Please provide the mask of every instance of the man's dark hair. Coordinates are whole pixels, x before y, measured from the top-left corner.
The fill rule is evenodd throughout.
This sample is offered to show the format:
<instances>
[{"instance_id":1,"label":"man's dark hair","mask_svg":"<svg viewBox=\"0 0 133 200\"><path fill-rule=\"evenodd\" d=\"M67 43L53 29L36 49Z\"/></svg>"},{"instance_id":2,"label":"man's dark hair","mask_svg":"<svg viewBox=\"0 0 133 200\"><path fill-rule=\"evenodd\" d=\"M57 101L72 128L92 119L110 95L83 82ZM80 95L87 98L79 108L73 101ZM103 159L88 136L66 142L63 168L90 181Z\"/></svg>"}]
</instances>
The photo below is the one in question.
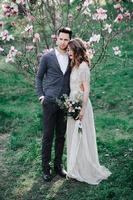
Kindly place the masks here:
<instances>
[{"instance_id":1,"label":"man's dark hair","mask_svg":"<svg viewBox=\"0 0 133 200\"><path fill-rule=\"evenodd\" d=\"M72 36L72 32L70 28L68 27L63 27L59 29L58 32L58 37L60 33L65 33L69 34L70 40Z\"/></svg>"}]
</instances>

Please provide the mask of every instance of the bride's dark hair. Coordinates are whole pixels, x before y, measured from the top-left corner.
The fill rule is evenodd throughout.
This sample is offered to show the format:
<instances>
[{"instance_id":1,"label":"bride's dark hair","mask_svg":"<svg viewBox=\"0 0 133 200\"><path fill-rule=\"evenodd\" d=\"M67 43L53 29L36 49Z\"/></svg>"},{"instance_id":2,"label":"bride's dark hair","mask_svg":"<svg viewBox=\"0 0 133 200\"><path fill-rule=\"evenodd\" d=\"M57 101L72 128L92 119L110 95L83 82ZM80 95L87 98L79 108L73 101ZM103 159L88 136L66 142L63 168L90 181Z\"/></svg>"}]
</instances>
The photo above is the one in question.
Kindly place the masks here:
<instances>
[{"instance_id":1,"label":"bride's dark hair","mask_svg":"<svg viewBox=\"0 0 133 200\"><path fill-rule=\"evenodd\" d=\"M83 61L88 63L90 66L90 62L89 59L87 55L87 51L85 46L83 42L80 38L77 38L70 40L68 44L68 45L73 52L74 54L74 59L75 60L71 61L71 65L72 67L76 65L77 66L79 66Z\"/></svg>"}]
</instances>

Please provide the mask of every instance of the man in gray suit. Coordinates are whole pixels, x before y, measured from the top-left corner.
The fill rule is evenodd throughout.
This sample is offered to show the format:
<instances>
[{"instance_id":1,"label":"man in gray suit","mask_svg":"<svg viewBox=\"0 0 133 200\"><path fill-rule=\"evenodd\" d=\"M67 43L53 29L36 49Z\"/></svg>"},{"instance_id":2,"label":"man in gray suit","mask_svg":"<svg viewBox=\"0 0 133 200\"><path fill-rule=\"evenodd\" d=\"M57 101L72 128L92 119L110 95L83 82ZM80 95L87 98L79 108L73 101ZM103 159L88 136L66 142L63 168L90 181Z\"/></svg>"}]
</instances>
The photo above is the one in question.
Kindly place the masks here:
<instances>
[{"instance_id":1,"label":"man in gray suit","mask_svg":"<svg viewBox=\"0 0 133 200\"><path fill-rule=\"evenodd\" d=\"M66 177L66 171L62 167L62 158L65 138L66 126L65 114L63 110L60 109L56 102L56 99L61 97L64 93L65 94L69 95L70 90L69 86L70 78L70 73L71 69L70 68L68 55L67 50L68 43L71 38L72 32L69 28L62 28L58 31L57 40L57 48L42 56L40 63L39 69L36 78L36 83L37 93L40 101L43 107L43 122L44 128L43 128L42 151L42 157L43 179L46 181L52 181L52 175L50 166L51 156L51 152L54 134L55 132L55 150L54 169L56 173L62 177Z\"/></svg>"}]
</instances>

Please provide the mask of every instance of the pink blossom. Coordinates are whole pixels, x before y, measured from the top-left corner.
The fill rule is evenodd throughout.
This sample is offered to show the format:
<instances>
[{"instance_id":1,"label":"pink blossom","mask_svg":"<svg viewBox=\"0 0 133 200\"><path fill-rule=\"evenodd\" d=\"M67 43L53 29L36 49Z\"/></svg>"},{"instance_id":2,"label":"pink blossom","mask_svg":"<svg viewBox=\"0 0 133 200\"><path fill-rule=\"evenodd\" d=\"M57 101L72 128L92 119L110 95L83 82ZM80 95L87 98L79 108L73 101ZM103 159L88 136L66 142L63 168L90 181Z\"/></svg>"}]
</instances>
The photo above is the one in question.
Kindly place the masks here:
<instances>
[{"instance_id":1,"label":"pink blossom","mask_svg":"<svg viewBox=\"0 0 133 200\"><path fill-rule=\"evenodd\" d=\"M18 56L22 56L22 52L20 51L18 51L16 55Z\"/></svg>"},{"instance_id":2,"label":"pink blossom","mask_svg":"<svg viewBox=\"0 0 133 200\"><path fill-rule=\"evenodd\" d=\"M46 54L53 50L53 48L49 48L51 49L45 49L44 48L43 53Z\"/></svg>"},{"instance_id":3,"label":"pink blossom","mask_svg":"<svg viewBox=\"0 0 133 200\"><path fill-rule=\"evenodd\" d=\"M70 0L70 4L73 3L73 0Z\"/></svg>"},{"instance_id":4,"label":"pink blossom","mask_svg":"<svg viewBox=\"0 0 133 200\"><path fill-rule=\"evenodd\" d=\"M100 8L96 10L98 12L94 14L93 14L92 18L95 20L103 20L107 19L107 13L106 15L107 11L107 10L102 9L104 8Z\"/></svg>"},{"instance_id":5,"label":"pink blossom","mask_svg":"<svg viewBox=\"0 0 133 200\"><path fill-rule=\"evenodd\" d=\"M105 23L104 28L103 30L107 30L109 34L110 33L112 32L111 24L106 24Z\"/></svg>"},{"instance_id":6,"label":"pink blossom","mask_svg":"<svg viewBox=\"0 0 133 200\"><path fill-rule=\"evenodd\" d=\"M51 39L54 41L58 40L57 39L57 37L54 33L52 36L51 34Z\"/></svg>"},{"instance_id":7,"label":"pink blossom","mask_svg":"<svg viewBox=\"0 0 133 200\"><path fill-rule=\"evenodd\" d=\"M121 56L121 52L118 46L114 47L112 47L114 51L114 55L116 55Z\"/></svg>"},{"instance_id":8,"label":"pink blossom","mask_svg":"<svg viewBox=\"0 0 133 200\"><path fill-rule=\"evenodd\" d=\"M76 11L80 11L81 10L81 6L77 6L76 9Z\"/></svg>"},{"instance_id":9,"label":"pink blossom","mask_svg":"<svg viewBox=\"0 0 133 200\"><path fill-rule=\"evenodd\" d=\"M23 6L26 2L26 0L16 0L17 5L18 4L22 4Z\"/></svg>"},{"instance_id":10,"label":"pink blossom","mask_svg":"<svg viewBox=\"0 0 133 200\"><path fill-rule=\"evenodd\" d=\"M119 2L118 4L114 5L114 8L119 11L123 12L124 9L123 8Z\"/></svg>"},{"instance_id":11,"label":"pink blossom","mask_svg":"<svg viewBox=\"0 0 133 200\"><path fill-rule=\"evenodd\" d=\"M11 25L15 27L16 25L16 23L15 22L11 22Z\"/></svg>"},{"instance_id":12,"label":"pink blossom","mask_svg":"<svg viewBox=\"0 0 133 200\"><path fill-rule=\"evenodd\" d=\"M73 19L73 15L69 13L68 16L69 21L72 21Z\"/></svg>"},{"instance_id":13,"label":"pink blossom","mask_svg":"<svg viewBox=\"0 0 133 200\"><path fill-rule=\"evenodd\" d=\"M5 61L7 62L5 63L14 63L14 57L12 55L8 54Z\"/></svg>"},{"instance_id":14,"label":"pink blossom","mask_svg":"<svg viewBox=\"0 0 133 200\"><path fill-rule=\"evenodd\" d=\"M1 32L0 36L2 39L3 40L10 41L11 39L14 40L14 38L11 34L10 36L7 30L3 30L5 31Z\"/></svg>"},{"instance_id":15,"label":"pink blossom","mask_svg":"<svg viewBox=\"0 0 133 200\"><path fill-rule=\"evenodd\" d=\"M13 56L17 56L16 55L18 51L14 46L11 46L9 53L10 54Z\"/></svg>"},{"instance_id":16,"label":"pink blossom","mask_svg":"<svg viewBox=\"0 0 133 200\"><path fill-rule=\"evenodd\" d=\"M123 17L123 15L122 14L118 14L118 15L114 21L114 22L118 23L122 21Z\"/></svg>"},{"instance_id":17,"label":"pink blossom","mask_svg":"<svg viewBox=\"0 0 133 200\"><path fill-rule=\"evenodd\" d=\"M127 11L122 15L125 17L129 19L131 19L131 14Z\"/></svg>"},{"instance_id":18,"label":"pink blossom","mask_svg":"<svg viewBox=\"0 0 133 200\"><path fill-rule=\"evenodd\" d=\"M4 4L2 4L2 8L4 12L10 11L10 5L6 3Z\"/></svg>"},{"instance_id":19,"label":"pink blossom","mask_svg":"<svg viewBox=\"0 0 133 200\"><path fill-rule=\"evenodd\" d=\"M6 3L7 4L2 4L2 8L5 16L10 17L10 16L14 16L18 14L18 10L17 7L13 7Z\"/></svg>"},{"instance_id":20,"label":"pink blossom","mask_svg":"<svg viewBox=\"0 0 133 200\"><path fill-rule=\"evenodd\" d=\"M33 32L33 26L28 24L25 28L25 32L29 33L29 34Z\"/></svg>"},{"instance_id":21,"label":"pink blossom","mask_svg":"<svg viewBox=\"0 0 133 200\"><path fill-rule=\"evenodd\" d=\"M95 50L90 48L88 49L87 50L87 55L89 59L92 59L95 53Z\"/></svg>"},{"instance_id":22,"label":"pink blossom","mask_svg":"<svg viewBox=\"0 0 133 200\"><path fill-rule=\"evenodd\" d=\"M1 46L0 49L0 53L4 51L4 50Z\"/></svg>"},{"instance_id":23,"label":"pink blossom","mask_svg":"<svg viewBox=\"0 0 133 200\"><path fill-rule=\"evenodd\" d=\"M28 21L31 22L35 21L35 17L28 13L27 16Z\"/></svg>"},{"instance_id":24,"label":"pink blossom","mask_svg":"<svg viewBox=\"0 0 133 200\"><path fill-rule=\"evenodd\" d=\"M18 51L17 48L16 50L14 46L11 46L11 47L8 54L6 58L6 62L14 62L15 57Z\"/></svg>"},{"instance_id":25,"label":"pink blossom","mask_svg":"<svg viewBox=\"0 0 133 200\"><path fill-rule=\"evenodd\" d=\"M92 36L90 38L89 42L91 43L95 42L99 43L101 35L100 37L100 34L92 34Z\"/></svg>"},{"instance_id":26,"label":"pink blossom","mask_svg":"<svg viewBox=\"0 0 133 200\"><path fill-rule=\"evenodd\" d=\"M93 0L85 0L83 6L83 7L87 7L93 3Z\"/></svg>"},{"instance_id":27,"label":"pink blossom","mask_svg":"<svg viewBox=\"0 0 133 200\"><path fill-rule=\"evenodd\" d=\"M26 46L27 53L28 52L29 52L35 49L36 48L32 45L30 45Z\"/></svg>"},{"instance_id":28,"label":"pink blossom","mask_svg":"<svg viewBox=\"0 0 133 200\"><path fill-rule=\"evenodd\" d=\"M36 33L34 34L33 43L40 42L40 37L39 33Z\"/></svg>"}]
</instances>

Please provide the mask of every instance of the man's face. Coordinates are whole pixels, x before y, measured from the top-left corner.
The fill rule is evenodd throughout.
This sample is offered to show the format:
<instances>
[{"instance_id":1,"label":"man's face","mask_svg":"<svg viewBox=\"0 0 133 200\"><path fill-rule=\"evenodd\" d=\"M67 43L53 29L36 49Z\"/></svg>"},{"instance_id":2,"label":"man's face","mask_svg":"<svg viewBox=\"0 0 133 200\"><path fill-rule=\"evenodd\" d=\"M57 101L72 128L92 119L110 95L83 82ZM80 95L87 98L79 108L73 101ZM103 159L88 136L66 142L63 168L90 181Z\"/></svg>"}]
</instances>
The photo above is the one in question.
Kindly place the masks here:
<instances>
[{"instance_id":1,"label":"man's face","mask_svg":"<svg viewBox=\"0 0 133 200\"><path fill-rule=\"evenodd\" d=\"M68 43L70 40L69 34L67 33L62 33L62 32L58 35L57 40L57 44L59 49L62 50L66 50L68 45Z\"/></svg>"}]
</instances>

